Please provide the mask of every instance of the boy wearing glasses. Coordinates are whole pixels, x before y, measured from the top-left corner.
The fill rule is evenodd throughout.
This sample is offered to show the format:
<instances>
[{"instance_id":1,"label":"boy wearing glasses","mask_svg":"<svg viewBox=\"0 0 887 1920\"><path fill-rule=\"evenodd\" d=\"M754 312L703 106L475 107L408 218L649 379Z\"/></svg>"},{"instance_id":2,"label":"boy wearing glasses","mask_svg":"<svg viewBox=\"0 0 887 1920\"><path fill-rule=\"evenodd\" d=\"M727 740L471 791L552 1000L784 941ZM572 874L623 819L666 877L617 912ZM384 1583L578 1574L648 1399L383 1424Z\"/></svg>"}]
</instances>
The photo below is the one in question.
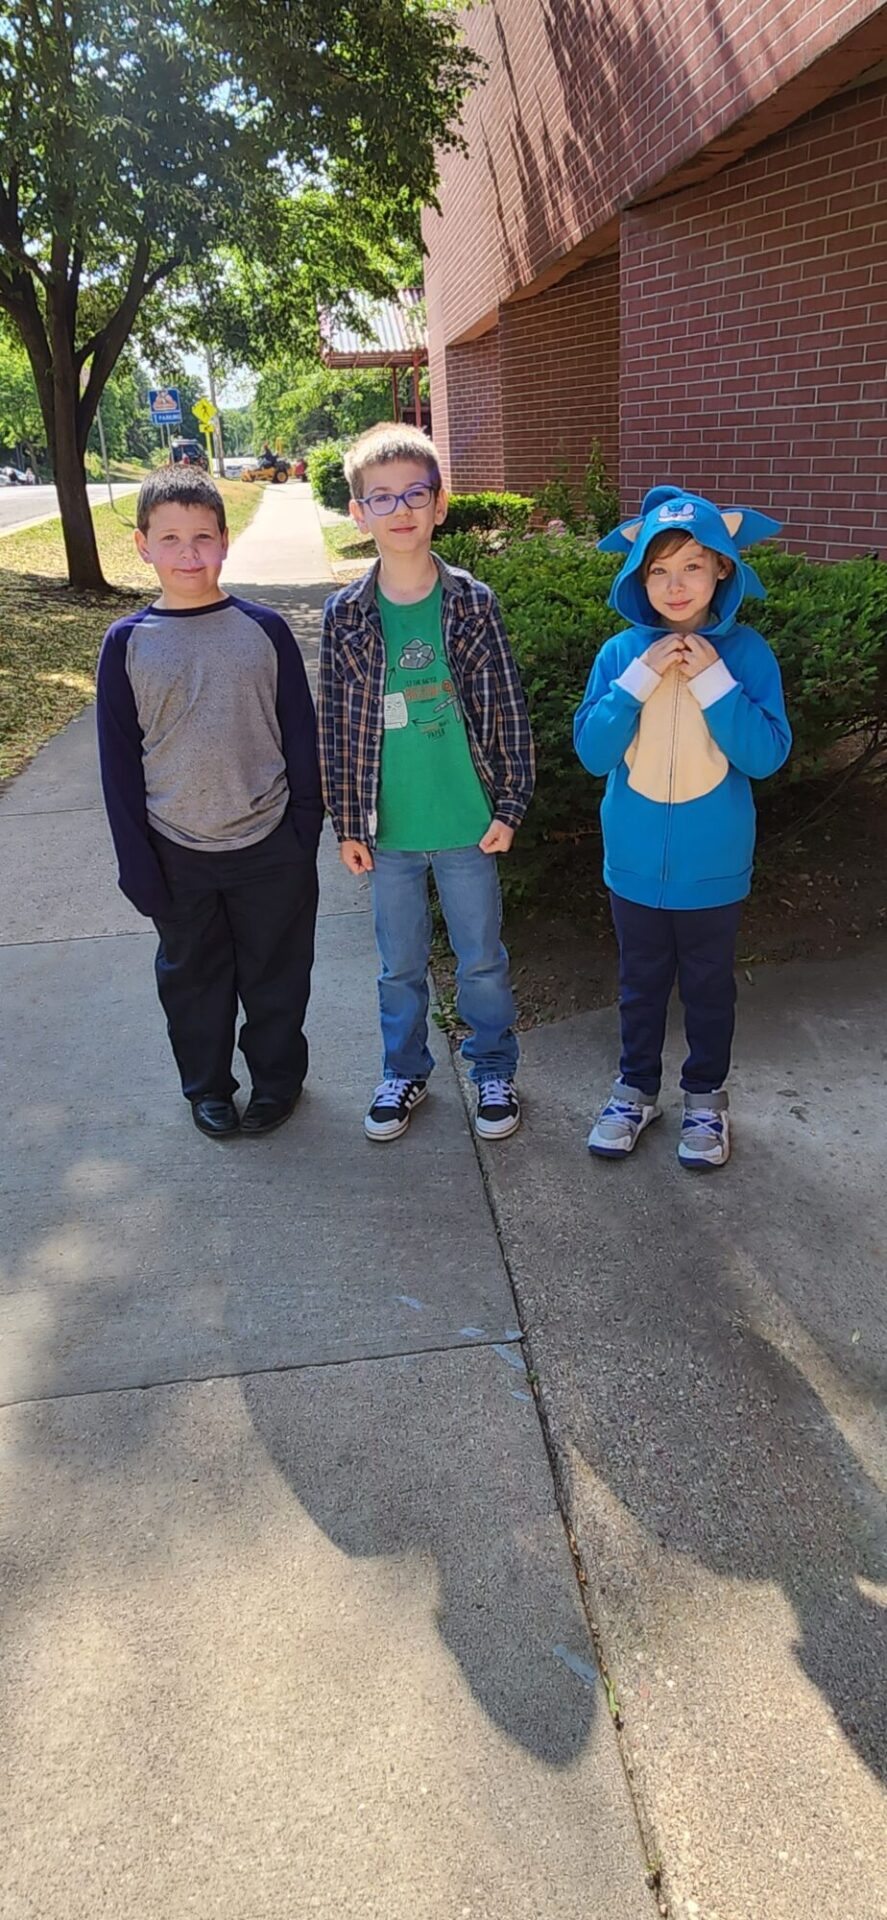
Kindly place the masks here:
<instances>
[{"instance_id":1,"label":"boy wearing glasses","mask_svg":"<svg viewBox=\"0 0 887 1920\"><path fill-rule=\"evenodd\" d=\"M366 576L332 594L325 609L320 655L319 723L323 793L349 872L370 875L380 960L379 995L383 1048L382 1079L373 1095L363 1126L370 1140L389 1141L404 1134L435 1064L427 1044L428 968L431 936L427 873L432 869L457 964L457 1010L470 1032L462 1048L476 1089L476 1131L484 1138L505 1138L521 1124L514 1081L518 1052L507 954L501 941L501 900L495 856L508 852L534 790L533 750L525 700L492 590L434 557L430 544L448 509L436 449L423 431L405 424L382 424L361 436L344 460L353 519L375 542L379 557Z\"/></svg>"},{"instance_id":2,"label":"boy wearing glasses","mask_svg":"<svg viewBox=\"0 0 887 1920\"><path fill-rule=\"evenodd\" d=\"M157 926L156 980L184 1090L197 1129L212 1137L265 1134L290 1117L308 1067L303 1023L309 992L317 901L316 850L323 816L313 707L300 652L286 621L273 610L232 597L218 583L228 544L223 496L209 477L195 468L161 467L144 481L138 496L136 546L159 577L160 593L151 606L114 623L104 638L98 669L97 714L102 782L124 895ZM246 1014L239 1045L250 1069L253 1093L241 1118L234 1104L231 1069L238 998Z\"/></svg>"}]
</instances>

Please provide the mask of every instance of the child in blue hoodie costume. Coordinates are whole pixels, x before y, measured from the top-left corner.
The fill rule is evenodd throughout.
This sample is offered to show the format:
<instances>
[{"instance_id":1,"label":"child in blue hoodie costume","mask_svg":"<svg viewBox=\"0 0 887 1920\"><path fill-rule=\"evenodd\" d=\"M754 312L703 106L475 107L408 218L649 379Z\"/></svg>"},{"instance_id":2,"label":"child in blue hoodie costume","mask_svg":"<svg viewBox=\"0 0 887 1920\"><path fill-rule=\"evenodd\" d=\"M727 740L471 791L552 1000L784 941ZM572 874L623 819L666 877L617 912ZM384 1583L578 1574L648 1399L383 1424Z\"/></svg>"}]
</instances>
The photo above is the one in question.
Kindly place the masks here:
<instances>
[{"instance_id":1,"label":"child in blue hoodie costume","mask_svg":"<svg viewBox=\"0 0 887 1920\"><path fill-rule=\"evenodd\" d=\"M677 976L690 1050L683 1071L684 1111L677 1156L685 1167L705 1170L725 1164L730 1152L727 1079L735 1018L734 956L741 904L750 889L756 816L749 781L774 774L792 746L777 661L762 635L735 618L744 597L764 597L764 588L738 547L779 532L779 522L746 508L722 512L707 499L664 485L646 494L639 517L623 524L599 543L602 550L628 553L611 591L610 604L632 625L606 642L596 658L573 728L577 754L590 773L609 776L601 811L605 866L620 954L621 1063L619 1077L587 1140L592 1153L624 1158L660 1110L657 1103L668 1002Z\"/></svg>"}]
</instances>

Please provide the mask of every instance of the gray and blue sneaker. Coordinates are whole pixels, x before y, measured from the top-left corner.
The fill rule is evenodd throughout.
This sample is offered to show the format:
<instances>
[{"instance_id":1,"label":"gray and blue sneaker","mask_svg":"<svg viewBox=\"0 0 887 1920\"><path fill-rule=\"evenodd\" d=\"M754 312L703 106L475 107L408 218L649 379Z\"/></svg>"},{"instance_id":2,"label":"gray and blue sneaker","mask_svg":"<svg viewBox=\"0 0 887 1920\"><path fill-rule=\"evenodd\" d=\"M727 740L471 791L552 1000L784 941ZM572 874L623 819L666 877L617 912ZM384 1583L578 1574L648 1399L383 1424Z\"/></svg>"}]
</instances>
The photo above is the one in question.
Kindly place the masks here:
<instances>
[{"instance_id":1,"label":"gray and blue sneaker","mask_svg":"<svg viewBox=\"0 0 887 1920\"><path fill-rule=\"evenodd\" d=\"M368 1138L375 1140L389 1140L399 1137L407 1130L413 1109L427 1096L427 1083L423 1080L411 1080L401 1077L387 1077L375 1090L370 1107L364 1120L364 1130Z\"/></svg>"},{"instance_id":2,"label":"gray and blue sneaker","mask_svg":"<svg viewBox=\"0 0 887 1920\"><path fill-rule=\"evenodd\" d=\"M632 1152L640 1135L648 1125L661 1116L661 1110L654 1098L617 1080L588 1137L587 1144L589 1152L602 1157L623 1158Z\"/></svg>"},{"instance_id":3,"label":"gray and blue sneaker","mask_svg":"<svg viewBox=\"0 0 887 1920\"><path fill-rule=\"evenodd\" d=\"M685 1093L681 1132L677 1151L680 1164L692 1170L709 1170L724 1166L730 1157L730 1129L727 1091L722 1089L715 1092L703 1094Z\"/></svg>"}]
</instances>

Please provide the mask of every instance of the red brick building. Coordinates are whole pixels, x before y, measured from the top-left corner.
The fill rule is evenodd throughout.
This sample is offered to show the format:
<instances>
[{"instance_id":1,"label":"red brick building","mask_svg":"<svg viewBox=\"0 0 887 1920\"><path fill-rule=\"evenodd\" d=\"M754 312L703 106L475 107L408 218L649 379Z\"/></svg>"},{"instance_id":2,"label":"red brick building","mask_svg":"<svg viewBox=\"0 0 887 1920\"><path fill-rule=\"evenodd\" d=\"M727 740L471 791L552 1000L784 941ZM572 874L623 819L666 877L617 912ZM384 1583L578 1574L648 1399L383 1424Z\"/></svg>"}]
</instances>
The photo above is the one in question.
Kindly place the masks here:
<instances>
[{"instance_id":1,"label":"red brick building","mask_svg":"<svg viewBox=\"0 0 887 1920\"><path fill-rule=\"evenodd\" d=\"M487 79L470 97L463 122L469 153L443 156L440 215L426 215L428 317L434 430L452 485L537 488L564 463L578 476L596 438L620 482L625 512L634 510L645 487L666 479L788 516L790 544L825 559L887 546L887 7L855 0L658 0L489 0L463 18L466 36L487 62Z\"/></svg>"}]
</instances>

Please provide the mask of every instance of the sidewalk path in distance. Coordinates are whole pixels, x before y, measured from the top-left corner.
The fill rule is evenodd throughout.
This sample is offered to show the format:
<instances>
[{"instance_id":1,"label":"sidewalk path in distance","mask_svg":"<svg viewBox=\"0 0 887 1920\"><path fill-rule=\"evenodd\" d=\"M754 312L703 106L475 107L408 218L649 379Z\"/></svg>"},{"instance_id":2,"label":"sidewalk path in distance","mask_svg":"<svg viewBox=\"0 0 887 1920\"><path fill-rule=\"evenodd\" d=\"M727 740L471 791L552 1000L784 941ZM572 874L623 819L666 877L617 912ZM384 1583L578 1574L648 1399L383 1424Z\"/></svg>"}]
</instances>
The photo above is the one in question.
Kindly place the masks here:
<instances>
[{"instance_id":1,"label":"sidewalk path in distance","mask_svg":"<svg viewBox=\"0 0 887 1920\"><path fill-rule=\"evenodd\" d=\"M96 779L92 712L84 713L0 798L4 1092L0 1144L0 1911L52 1920L285 1920L639 1920L655 1912L639 1832L591 1643L522 1351L514 1303L453 1068L442 1040L430 1099L396 1148L365 1142L361 1115L378 1070L375 964L368 901L325 843L308 1087L290 1124L264 1141L209 1142L196 1133L178 1089L152 981L155 935L119 895ZM329 577L308 490L272 490L230 556L229 582L284 609L311 663Z\"/></svg>"}]
</instances>

